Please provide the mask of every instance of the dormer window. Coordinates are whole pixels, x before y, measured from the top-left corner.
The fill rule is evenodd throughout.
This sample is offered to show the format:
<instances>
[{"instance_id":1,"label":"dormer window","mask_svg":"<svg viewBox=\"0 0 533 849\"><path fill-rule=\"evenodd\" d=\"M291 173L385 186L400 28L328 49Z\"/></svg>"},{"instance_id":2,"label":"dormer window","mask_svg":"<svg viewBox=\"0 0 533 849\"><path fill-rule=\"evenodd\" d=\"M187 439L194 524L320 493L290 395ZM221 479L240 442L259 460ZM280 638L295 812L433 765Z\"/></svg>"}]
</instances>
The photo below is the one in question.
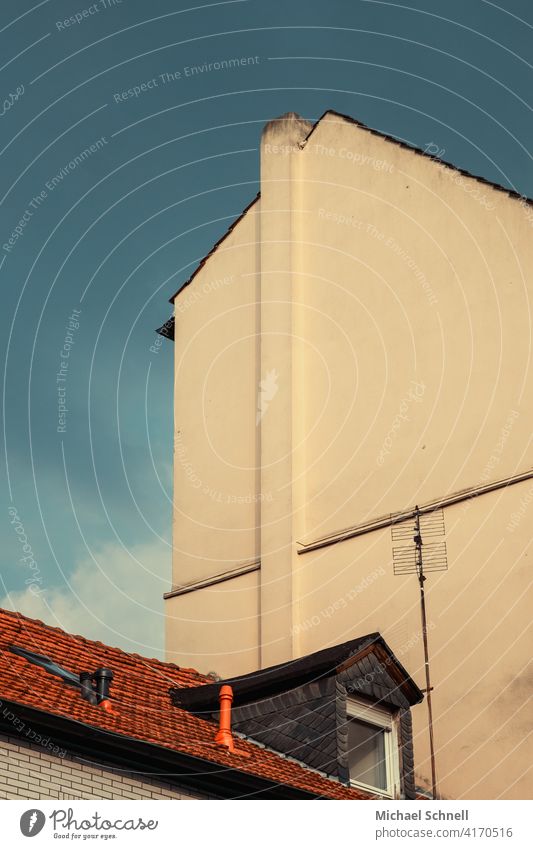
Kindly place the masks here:
<instances>
[{"instance_id":1,"label":"dormer window","mask_svg":"<svg viewBox=\"0 0 533 849\"><path fill-rule=\"evenodd\" d=\"M398 798L400 785L399 755L397 725L394 716L383 708L367 704L355 699L347 699L347 749L350 783L388 798Z\"/></svg>"}]
</instances>

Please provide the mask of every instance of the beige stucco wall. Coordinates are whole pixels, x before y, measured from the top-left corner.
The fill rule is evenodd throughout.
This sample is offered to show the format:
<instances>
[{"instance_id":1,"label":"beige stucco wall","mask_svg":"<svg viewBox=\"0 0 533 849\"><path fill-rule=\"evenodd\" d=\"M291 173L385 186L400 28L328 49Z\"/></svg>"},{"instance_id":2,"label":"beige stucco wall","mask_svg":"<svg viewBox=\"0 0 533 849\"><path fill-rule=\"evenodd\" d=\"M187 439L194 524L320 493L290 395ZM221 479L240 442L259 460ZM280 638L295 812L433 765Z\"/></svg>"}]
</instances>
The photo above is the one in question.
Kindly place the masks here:
<instances>
[{"instance_id":1,"label":"beige stucco wall","mask_svg":"<svg viewBox=\"0 0 533 849\"><path fill-rule=\"evenodd\" d=\"M440 793L451 798L529 798L532 784L527 774L533 753L526 738L530 721L527 699L531 692L530 557L525 546L529 535L527 517L513 530L508 527L523 498L533 499L533 489L531 481L446 508L445 518L448 571L429 574L425 582L436 753ZM299 619L295 624L301 655L344 641L355 635L379 630L421 689L425 684L418 581L414 575L394 576L389 527L301 556L303 571ZM430 777L426 703L413 707L416 777L426 787Z\"/></svg>"},{"instance_id":2,"label":"beige stucco wall","mask_svg":"<svg viewBox=\"0 0 533 849\"><path fill-rule=\"evenodd\" d=\"M84 760L80 761L65 752L53 756L47 748L25 742L18 737L0 735L0 799L55 799L59 800L74 799L191 799L200 797L185 791L180 791L166 782L153 780L97 763L92 764Z\"/></svg>"},{"instance_id":3,"label":"beige stucco wall","mask_svg":"<svg viewBox=\"0 0 533 849\"><path fill-rule=\"evenodd\" d=\"M487 474L492 480L531 466L531 454L525 454L531 434L530 412L533 405L531 373L531 323L532 227L521 204L504 193L465 177L333 116L327 116L317 127L301 154L305 161L302 212L305 222L305 247L300 256L305 289L304 319L307 337L315 341L325 364L321 366L318 356L306 359L304 411L308 434L305 444L307 534L312 537L479 483L510 413L517 412L504 452ZM392 435L392 445L381 461L380 453L400 411L405 417ZM351 164L347 154L369 158L365 164ZM468 192L457 182L458 177L468 185ZM481 191L485 204L474 192Z\"/></svg>"},{"instance_id":4,"label":"beige stucco wall","mask_svg":"<svg viewBox=\"0 0 533 849\"><path fill-rule=\"evenodd\" d=\"M174 415L175 421L174 474L173 586L210 576L258 557L257 519L259 486L257 467L257 431L255 425L258 308L257 239L258 216L257 204L237 226L217 252L216 264L209 260L176 301Z\"/></svg>"},{"instance_id":5,"label":"beige stucco wall","mask_svg":"<svg viewBox=\"0 0 533 849\"><path fill-rule=\"evenodd\" d=\"M464 179L426 159L330 116L313 133L302 155L307 158L303 188L306 244L301 264L305 285L306 336L320 341L327 370L306 359L304 417L318 424L305 442L305 543L326 533L531 468L531 411L533 406L530 353L532 259L531 224L521 203L496 189ZM440 793L452 797L527 797L532 790L526 774L533 755L524 741L531 637L528 612L531 608L528 550L530 535L527 519L509 531L511 516L531 487L531 480L445 510L449 571L427 578L436 740ZM420 631L416 578L393 577L389 529L300 557L300 615L303 623L325 610L319 627L299 633L298 654L304 654L358 633L379 630L400 655ZM429 774L425 705L414 709L417 775L426 785ZM327 619L328 608L381 565L386 572ZM420 637L401 660L423 687L422 644Z\"/></svg>"},{"instance_id":6,"label":"beige stucco wall","mask_svg":"<svg viewBox=\"0 0 533 849\"><path fill-rule=\"evenodd\" d=\"M184 620L216 619L223 625L193 628L193 645L220 674L234 674L307 653L379 629L422 687L420 629L416 579L392 576L390 530L384 530L300 556L297 549L319 537L456 492L525 472L531 463L531 220L522 202L331 114L326 116L300 148L294 123L267 129L262 148L261 218L249 212L196 278L221 277L231 268L238 279L256 280L255 329L261 339L249 343L246 364L236 355L233 364L242 376L228 404L219 384L211 386L220 454L240 451L247 469L256 463L255 492L268 491L272 499L237 514L191 491L176 471L176 542L194 553L176 554L175 584L220 571L220 558L231 568L247 557L262 559L256 585L245 594L236 579L225 584L224 596L207 595L206 589L167 600L170 657L190 644ZM527 757L521 716L527 659L528 520L531 480L445 510L450 570L427 579L440 790L450 797L519 797L529 794L523 772ZM176 314L176 421L200 435L205 414L194 395L220 351L236 346L252 327L250 289L225 287L218 301L202 299L195 319ZM196 463L223 486L248 486L249 475L223 464L198 435ZM422 784L429 778L425 706L415 708L417 774ZM279 387L256 426L257 381L273 366L279 371ZM202 348L184 385L177 370L191 340ZM214 315L247 314L244 328L217 321ZM241 653L234 653L239 621L249 623L242 632ZM261 244L259 255L248 247L252 228ZM269 332L280 333L281 346L265 342ZM186 509L195 521L178 518Z\"/></svg>"},{"instance_id":7,"label":"beige stucco wall","mask_svg":"<svg viewBox=\"0 0 533 849\"><path fill-rule=\"evenodd\" d=\"M260 608L260 571L253 571L223 582L204 587L192 592L171 597L166 600L165 620L166 630L166 653L168 658L179 665L196 668L205 672L214 672L223 677L230 677L236 669L256 670L262 665L259 652L260 628L259 612Z\"/></svg>"}]
</instances>

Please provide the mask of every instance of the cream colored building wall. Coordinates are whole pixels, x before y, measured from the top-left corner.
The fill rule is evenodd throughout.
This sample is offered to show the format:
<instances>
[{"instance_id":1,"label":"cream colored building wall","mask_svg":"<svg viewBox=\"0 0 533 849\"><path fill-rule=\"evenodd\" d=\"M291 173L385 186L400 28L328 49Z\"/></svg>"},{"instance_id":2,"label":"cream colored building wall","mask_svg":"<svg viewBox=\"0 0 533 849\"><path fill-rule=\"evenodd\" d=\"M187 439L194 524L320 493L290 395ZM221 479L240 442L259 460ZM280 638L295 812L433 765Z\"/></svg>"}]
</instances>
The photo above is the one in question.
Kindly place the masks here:
<instances>
[{"instance_id":1,"label":"cream colored building wall","mask_svg":"<svg viewBox=\"0 0 533 849\"><path fill-rule=\"evenodd\" d=\"M302 413L306 434L301 463L305 470L305 544L325 534L531 469L531 286L532 274L531 225L522 204L505 193L465 177L330 114L318 126L302 150L304 245L301 255L302 322L321 355L306 358ZM467 798L528 797L531 789L526 774L533 753L525 742L527 673L530 654L528 548L531 536L526 519L511 529L511 515L532 487L531 480L445 510L449 570L427 578L438 773L442 795ZM424 686L417 578L392 576L390 528L298 557L299 608L294 627L297 637L296 653L302 655L361 633L379 630L420 686ZM426 705L414 709L417 775L421 783L429 785ZM371 574L378 574L362 592L352 592Z\"/></svg>"},{"instance_id":2,"label":"cream colored building wall","mask_svg":"<svg viewBox=\"0 0 533 849\"><path fill-rule=\"evenodd\" d=\"M300 326L301 310L294 293L300 263L299 249L301 218L299 214L303 175L300 144L313 126L292 114L287 120L269 122L263 130L260 161L261 175L261 307L260 374L266 384L273 383L276 390L262 411L259 423L260 443L261 490L269 497L261 503L260 586L260 666L266 667L283 662L296 653L291 629L298 592L294 577L294 541L301 527L301 472L298 468L298 451L294 449L301 442L299 400L302 376L302 347L305 343Z\"/></svg>"},{"instance_id":3,"label":"cream colored building wall","mask_svg":"<svg viewBox=\"0 0 533 849\"><path fill-rule=\"evenodd\" d=\"M166 601L165 619L166 627L166 655L169 660L183 666L196 668L204 672L214 672L223 677L230 677L237 670L255 670L261 667L260 644L260 573L256 567L255 571L221 582L202 587L194 591L170 597Z\"/></svg>"},{"instance_id":4,"label":"cream colored building wall","mask_svg":"<svg viewBox=\"0 0 533 849\"><path fill-rule=\"evenodd\" d=\"M258 205L252 207L217 251L216 261L208 261L177 299L175 305L174 472L173 585L177 586L208 577L255 559L258 555L258 536L259 480L256 461L258 432L255 422L257 392L258 300Z\"/></svg>"},{"instance_id":5,"label":"cream colored building wall","mask_svg":"<svg viewBox=\"0 0 533 849\"><path fill-rule=\"evenodd\" d=\"M66 753L62 756L51 754L46 748L27 743L16 737L0 735L0 799L50 799L63 800L86 799L159 799L157 800L202 798L186 791L181 791L167 782L153 780L97 763L81 762Z\"/></svg>"},{"instance_id":6,"label":"cream colored building wall","mask_svg":"<svg viewBox=\"0 0 533 849\"><path fill-rule=\"evenodd\" d=\"M166 600L168 658L232 676L379 630L419 685L423 686L417 579L392 576L390 530L378 531L325 549L298 555L298 549L325 535L456 492L522 473L531 468L531 224L522 202L329 113L304 142L304 128L291 122L266 129L262 143L261 218L254 206L205 265L189 289L232 272L239 281L255 280L256 310L247 284L220 289L220 298L199 301L196 313L179 314L180 294L176 302L176 427L184 425L201 481L214 479L219 490L269 492L271 500L231 511L194 490L176 461L175 584L202 579L256 558L261 570ZM533 497L530 480L445 510L449 570L427 579L440 787L443 795L466 798L528 795L523 774L527 758L521 716L528 650L527 620L528 506ZM228 402L221 379L208 384L217 414L210 420L218 457L206 441L205 408L198 389L222 350L230 352L230 371L239 377ZM428 786L426 707L415 708L417 778ZM279 388L257 426L257 386L266 369L275 366L280 374ZM241 346L253 327L263 340ZM280 349L270 343L276 332L283 341ZM281 349L286 367L275 365Z\"/></svg>"},{"instance_id":7,"label":"cream colored building wall","mask_svg":"<svg viewBox=\"0 0 533 849\"><path fill-rule=\"evenodd\" d=\"M306 540L470 486L531 468L530 438L533 385L531 378L531 287L533 259L531 225L521 204L506 195L331 115L321 121L301 152L304 174L302 212L305 245L301 257L304 336L315 344L317 353L306 358L302 414L305 420ZM508 417L515 416L502 453L495 450ZM468 191L457 182L457 176L467 185Z\"/></svg>"},{"instance_id":8,"label":"cream colored building wall","mask_svg":"<svg viewBox=\"0 0 533 849\"><path fill-rule=\"evenodd\" d=\"M256 424L259 377L259 337L260 315L259 236L260 202L255 203L236 226L175 301L173 586L166 599L166 657L177 664L230 674L234 665L256 668L259 663L258 575L246 570L259 562L261 490L259 459L260 430ZM235 576L230 583L215 583L212 588L204 584L244 567L246 574ZM200 587L194 594L182 593L182 589L191 585Z\"/></svg>"},{"instance_id":9,"label":"cream colored building wall","mask_svg":"<svg viewBox=\"0 0 533 849\"><path fill-rule=\"evenodd\" d=\"M440 794L452 798L530 798L531 782L528 772L533 755L531 744L527 741L530 709L526 700L531 697L531 556L527 549L531 525L520 503L533 503L533 482L527 481L444 509L449 570L430 574L425 582L436 754ZM301 655L342 642L356 635L379 631L419 686L425 688L425 679L418 582L415 575L394 576L390 527L321 549L301 555L303 574L298 621L293 624ZM426 702L413 708L415 767L418 784L429 787L431 775L428 746Z\"/></svg>"}]
</instances>

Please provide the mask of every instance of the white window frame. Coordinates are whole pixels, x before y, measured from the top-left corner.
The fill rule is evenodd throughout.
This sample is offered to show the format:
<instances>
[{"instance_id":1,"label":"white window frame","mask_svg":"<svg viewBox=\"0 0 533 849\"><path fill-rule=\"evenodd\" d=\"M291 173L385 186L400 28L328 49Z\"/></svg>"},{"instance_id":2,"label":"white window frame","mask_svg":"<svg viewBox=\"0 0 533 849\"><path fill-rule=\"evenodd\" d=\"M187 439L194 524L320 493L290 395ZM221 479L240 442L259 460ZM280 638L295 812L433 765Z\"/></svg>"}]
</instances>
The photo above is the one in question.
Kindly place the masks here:
<instances>
[{"instance_id":1,"label":"white window frame","mask_svg":"<svg viewBox=\"0 0 533 849\"><path fill-rule=\"evenodd\" d=\"M351 697L347 702L347 720L358 719L385 731L384 738L384 743L387 789L372 786L350 778L350 784L386 798L400 798L400 773L399 752L398 721L390 712L380 707L371 705Z\"/></svg>"}]
</instances>

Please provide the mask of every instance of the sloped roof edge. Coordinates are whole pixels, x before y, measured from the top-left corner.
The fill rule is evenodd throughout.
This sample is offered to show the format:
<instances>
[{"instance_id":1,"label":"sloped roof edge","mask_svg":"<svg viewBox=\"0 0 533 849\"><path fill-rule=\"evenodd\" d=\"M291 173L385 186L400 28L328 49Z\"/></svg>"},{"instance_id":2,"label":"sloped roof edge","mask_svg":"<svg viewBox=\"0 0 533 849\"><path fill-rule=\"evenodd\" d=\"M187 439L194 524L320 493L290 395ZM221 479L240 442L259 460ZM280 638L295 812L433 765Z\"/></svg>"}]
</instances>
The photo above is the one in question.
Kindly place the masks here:
<instances>
[{"instance_id":1,"label":"sloped roof edge","mask_svg":"<svg viewBox=\"0 0 533 849\"><path fill-rule=\"evenodd\" d=\"M375 129L352 117L334 110L326 110L316 122L304 140L303 145L307 142L326 116L333 115L370 133L438 164L444 165L457 173L502 192L515 199L533 206L533 199L519 193L500 184L465 170L445 160L434 157L422 149L392 136L382 131ZM191 275L169 300L172 304L176 297L191 283L210 257L215 253L218 248L226 239L251 208L256 204L260 197L260 191L256 196L245 208L242 212L231 224L226 231L200 262ZM162 333L160 334L172 339L173 335Z\"/></svg>"},{"instance_id":2,"label":"sloped roof edge","mask_svg":"<svg viewBox=\"0 0 533 849\"><path fill-rule=\"evenodd\" d=\"M171 688L170 693L174 704L185 709L201 713L217 708L219 691L222 684L232 685L235 706L269 697L319 679L349 666L366 650L378 651L384 656L390 658L407 693L411 706L423 700L423 694L380 634L376 632L351 640L340 645L326 648L300 658L250 673L214 683L185 689Z\"/></svg>"},{"instance_id":3,"label":"sloped roof edge","mask_svg":"<svg viewBox=\"0 0 533 849\"><path fill-rule=\"evenodd\" d=\"M421 148L399 139L384 132L370 127L357 119L334 110L326 110L313 127L306 137L304 141L306 143L326 116L331 115L335 116L389 142L396 144L402 148L421 156L439 165L443 165L464 176L503 192L509 196L527 203L533 206L533 199L519 193L500 184L483 177L476 175L449 162L431 155Z\"/></svg>"},{"instance_id":4,"label":"sloped roof edge","mask_svg":"<svg viewBox=\"0 0 533 849\"><path fill-rule=\"evenodd\" d=\"M200 262L191 275L174 295L169 300L172 304L179 293L190 284L211 256L226 239L227 239L234 229L252 207L256 204L260 197L260 192L258 192L256 196L245 208L241 213L230 225L226 231ZM167 335L163 333L160 335Z\"/></svg>"}]
</instances>

